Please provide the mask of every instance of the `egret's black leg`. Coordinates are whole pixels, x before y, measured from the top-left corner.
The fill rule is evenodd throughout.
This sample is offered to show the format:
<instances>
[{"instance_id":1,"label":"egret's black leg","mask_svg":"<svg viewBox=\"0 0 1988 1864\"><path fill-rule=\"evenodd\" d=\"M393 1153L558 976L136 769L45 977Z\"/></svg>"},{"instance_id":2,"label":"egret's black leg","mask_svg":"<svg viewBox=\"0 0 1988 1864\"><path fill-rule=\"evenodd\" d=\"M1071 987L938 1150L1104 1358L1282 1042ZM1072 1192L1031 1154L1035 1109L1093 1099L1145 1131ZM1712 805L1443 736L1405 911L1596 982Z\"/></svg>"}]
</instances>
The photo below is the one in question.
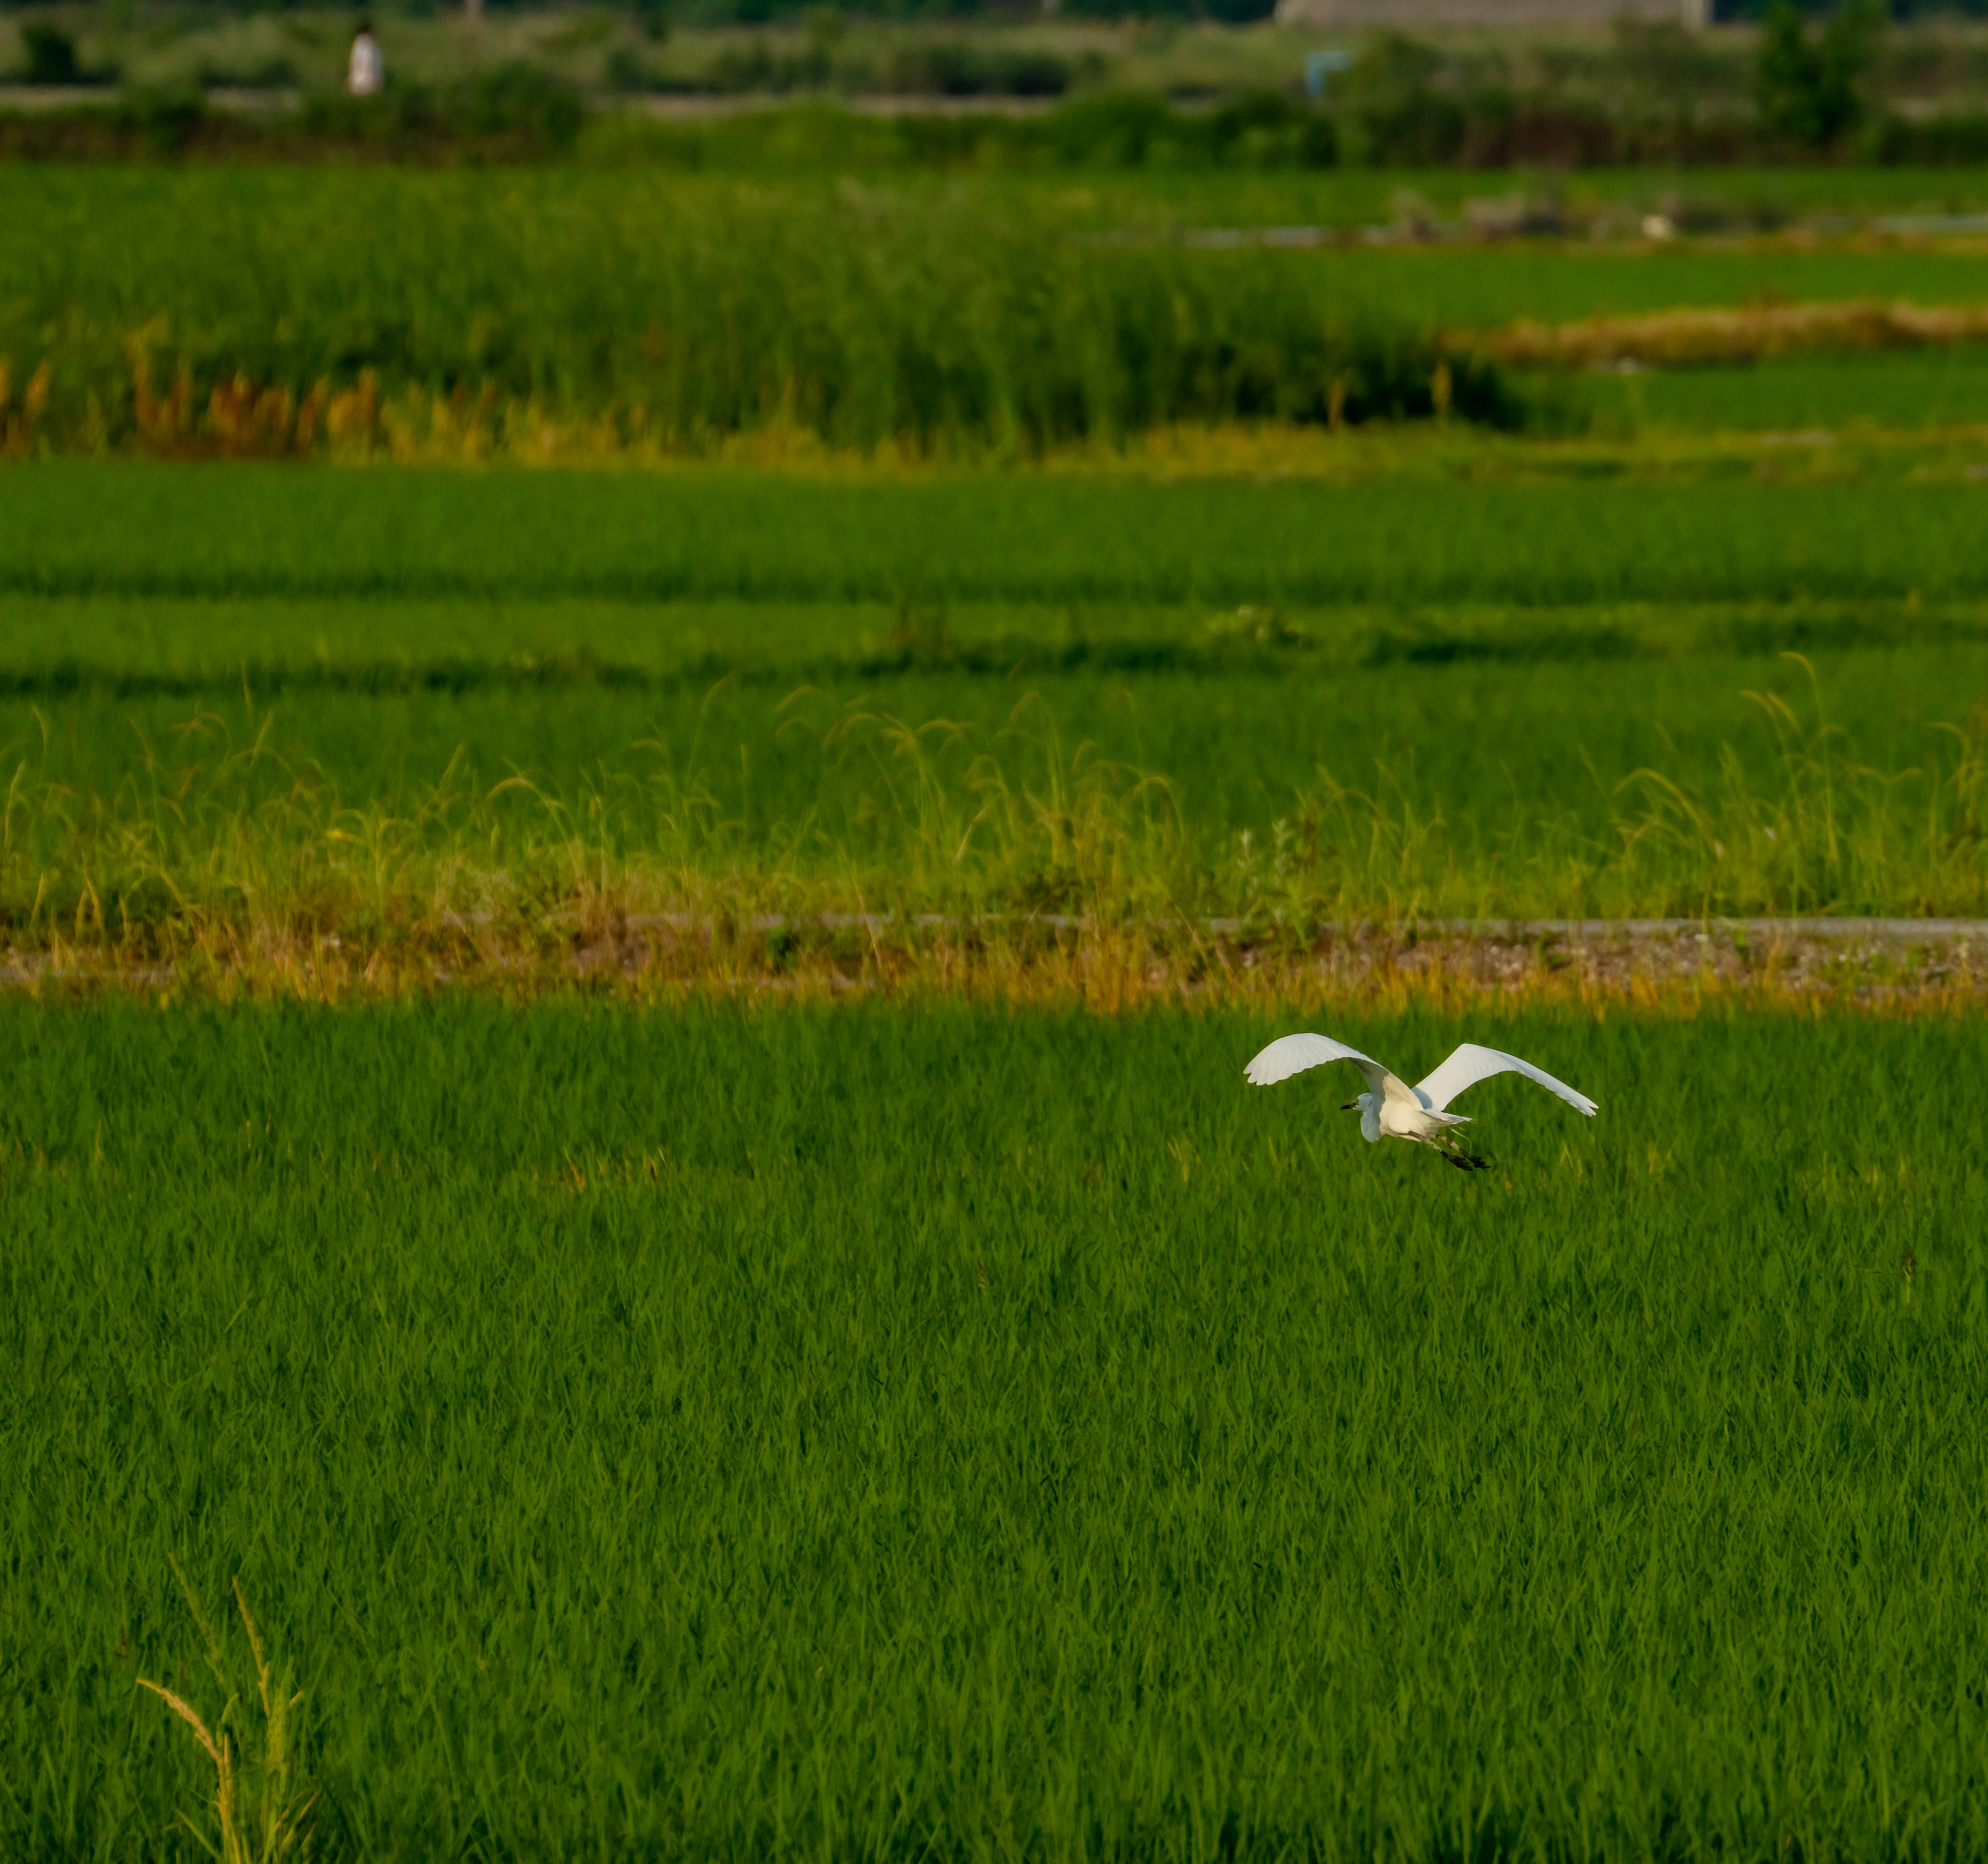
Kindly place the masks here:
<instances>
[{"instance_id":1,"label":"egret's black leg","mask_svg":"<svg viewBox=\"0 0 1988 1864\"><path fill-rule=\"evenodd\" d=\"M1442 1155L1449 1163L1465 1171L1488 1169L1487 1162L1463 1150L1460 1143L1453 1135L1445 1134L1442 1142Z\"/></svg>"}]
</instances>

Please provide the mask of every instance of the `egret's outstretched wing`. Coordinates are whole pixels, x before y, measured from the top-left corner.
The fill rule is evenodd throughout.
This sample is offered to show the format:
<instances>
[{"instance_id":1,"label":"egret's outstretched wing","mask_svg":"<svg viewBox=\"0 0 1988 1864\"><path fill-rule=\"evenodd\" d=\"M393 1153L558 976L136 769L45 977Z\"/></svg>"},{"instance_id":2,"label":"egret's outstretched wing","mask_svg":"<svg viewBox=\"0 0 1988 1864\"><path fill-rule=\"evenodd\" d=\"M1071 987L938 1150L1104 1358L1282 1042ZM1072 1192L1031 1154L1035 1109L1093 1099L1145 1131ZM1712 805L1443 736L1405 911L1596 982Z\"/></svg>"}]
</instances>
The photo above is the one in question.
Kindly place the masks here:
<instances>
[{"instance_id":1,"label":"egret's outstretched wing","mask_svg":"<svg viewBox=\"0 0 1988 1864\"><path fill-rule=\"evenodd\" d=\"M1587 1116L1597 1112L1596 1102L1523 1059L1473 1044L1460 1046L1414 1089L1418 1099L1429 1110L1441 1111L1461 1092L1486 1078L1506 1072L1517 1072L1554 1093Z\"/></svg>"},{"instance_id":2,"label":"egret's outstretched wing","mask_svg":"<svg viewBox=\"0 0 1988 1864\"><path fill-rule=\"evenodd\" d=\"M1357 1064L1374 1094L1382 1094L1389 1076L1388 1071L1370 1057L1336 1040L1315 1033L1306 1033L1284 1036L1267 1046L1248 1063L1245 1077L1250 1084L1260 1086L1276 1084L1303 1071L1332 1061L1347 1059Z\"/></svg>"}]
</instances>

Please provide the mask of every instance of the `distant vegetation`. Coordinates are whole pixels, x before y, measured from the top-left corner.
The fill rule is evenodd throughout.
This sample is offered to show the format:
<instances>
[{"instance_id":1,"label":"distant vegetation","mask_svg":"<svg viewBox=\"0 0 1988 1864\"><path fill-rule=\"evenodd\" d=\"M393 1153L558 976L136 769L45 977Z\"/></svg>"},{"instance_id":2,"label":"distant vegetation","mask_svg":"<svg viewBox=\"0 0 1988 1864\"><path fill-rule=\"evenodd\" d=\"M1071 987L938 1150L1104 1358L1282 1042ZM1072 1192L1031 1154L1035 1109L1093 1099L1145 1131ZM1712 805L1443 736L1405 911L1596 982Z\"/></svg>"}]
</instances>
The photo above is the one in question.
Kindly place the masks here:
<instances>
[{"instance_id":1,"label":"distant vegetation","mask_svg":"<svg viewBox=\"0 0 1988 1864\"><path fill-rule=\"evenodd\" d=\"M349 19L340 15L165 15L143 36L97 15L37 10L19 26L16 75L33 86L123 83L117 98L0 117L0 152L76 157L161 153L452 161L547 160L575 147L586 111L617 113L651 97L999 101L1030 109L896 130L893 156L904 164L1411 167L1837 161L1963 163L1988 160L1988 56L1978 32L1949 24L1886 25L1871 0L1851 0L1817 23L1780 0L1753 32L1690 34L1674 25L1622 21L1611 35L1331 35L1266 26L1226 34L1071 17L1014 25L770 9L727 22L715 14L499 12L469 36L456 19L390 19L386 95L358 105L337 95ZM725 145L657 133L607 137L619 159L710 157ZM217 92L276 92L282 108L216 103Z\"/></svg>"},{"instance_id":2,"label":"distant vegetation","mask_svg":"<svg viewBox=\"0 0 1988 1864\"><path fill-rule=\"evenodd\" d=\"M1506 428L1526 420L1526 404L1494 364L1443 352L1426 326L1336 299L1330 282L1273 252L1206 251L1091 230L1042 197L968 183L959 193L721 184L673 189L637 178L593 176L546 188L481 176L259 177L230 173L189 177L162 195L141 178L101 191L81 178L22 187L0 289L0 442L18 452L77 447L306 453L380 447L397 422L435 416L504 449L547 419L597 423L603 441L694 453L746 432L801 434L837 448L1026 456L1067 441L1114 439L1167 424L1258 418L1331 425L1437 414Z\"/></svg>"},{"instance_id":3,"label":"distant vegetation","mask_svg":"<svg viewBox=\"0 0 1988 1864\"><path fill-rule=\"evenodd\" d=\"M860 182L685 174L634 164L614 168L432 172L215 167L0 170L0 205L15 237L0 248L0 455L120 449L169 455L705 457L746 439L922 458L1031 458L1068 445L1114 445L1175 426L1257 422L1327 428L1436 418L1502 431L1569 431L1584 424L1595 385L1537 367L1958 343L1980 334L1980 320L1956 310L1978 291L1976 260L1942 250L1722 250L1685 240L1655 264L1637 229L1654 207L1686 229L1743 230L1785 222L1794 209L1758 177L1729 195L1680 193L1672 177L1610 184L1618 194L1516 195L1436 205L1352 176L1220 200L1189 175L1067 188L1046 178L959 176L933 184L888 174ZM1256 227L1199 224L1237 211L1261 222L1392 215L1396 247L1293 248ZM1610 232L1607 250L1483 252L1502 226ZM461 101L468 111L537 94L498 73ZM1468 243L1433 252L1418 244L1439 212ZM1787 303L1668 317L1675 306L1732 306L1767 296ZM1570 329L1497 333L1526 312Z\"/></svg>"}]
</instances>

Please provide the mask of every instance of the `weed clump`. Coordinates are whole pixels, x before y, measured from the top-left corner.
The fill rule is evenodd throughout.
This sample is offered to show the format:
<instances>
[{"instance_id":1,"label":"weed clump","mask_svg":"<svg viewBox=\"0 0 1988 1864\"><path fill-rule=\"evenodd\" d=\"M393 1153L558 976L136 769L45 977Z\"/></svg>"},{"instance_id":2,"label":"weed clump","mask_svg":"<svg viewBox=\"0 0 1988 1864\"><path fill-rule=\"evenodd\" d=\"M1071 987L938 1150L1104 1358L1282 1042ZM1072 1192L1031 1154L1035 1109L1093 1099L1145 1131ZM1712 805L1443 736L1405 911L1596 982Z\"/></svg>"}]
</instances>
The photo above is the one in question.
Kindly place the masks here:
<instances>
[{"instance_id":1,"label":"weed clump","mask_svg":"<svg viewBox=\"0 0 1988 1864\"><path fill-rule=\"evenodd\" d=\"M213 1812L221 1864L270 1864L308 1852L309 1833L306 1821L315 1798L299 1784L292 1717L303 1699L275 1676L238 1578L233 1583L234 1601L248 1644L255 1683L252 1703L236 1690L224 1643L176 1561L173 1570L200 1632L210 1673L226 1695L224 1707L211 1725L184 1697L158 1683L140 1677L140 1685L155 1694L190 1728L216 1770ZM201 1826L188 1818L184 1822L203 1844L208 1842ZM252 1724L259 1706L261 1725Z\"/></svg>"}]
</instances>

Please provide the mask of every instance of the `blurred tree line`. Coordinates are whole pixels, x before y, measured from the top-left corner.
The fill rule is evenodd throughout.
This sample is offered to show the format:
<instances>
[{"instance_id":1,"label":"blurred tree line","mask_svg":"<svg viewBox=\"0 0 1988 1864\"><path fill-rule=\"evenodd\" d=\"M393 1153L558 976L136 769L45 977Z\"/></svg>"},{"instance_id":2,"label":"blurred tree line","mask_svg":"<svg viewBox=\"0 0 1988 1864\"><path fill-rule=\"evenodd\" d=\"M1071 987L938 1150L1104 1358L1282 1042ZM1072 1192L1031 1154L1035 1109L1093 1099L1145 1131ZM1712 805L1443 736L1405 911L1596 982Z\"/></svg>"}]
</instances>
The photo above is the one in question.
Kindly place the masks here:
<instances>
[{"instance_id":1,"label":"blurred tree line","mask_svg":"<svg viewBox=\"0 0 1988 1864\"><path fill-rule=\"evenodd\" d=\"M120 97L110 111L22 113L0 123L0 152L71 157L178 151L307 155L312 147L360 147L395 160L467 150L496 158L555 154L579 140L587 115L583 88L614 93L1013 97L1055 105L1046 116L899 123L864 159L888 165L1002 163L1408 167L1731 164L1823 158L1951 164L1988 161L1988 117L1977 107L1895 109L1887 96L1926 93L1887 48L1895 40L1882 0L1844 0L1825 10L1768 0L1757 30L1743 38L1623 19L1607 41L1440 41L1388 30L1364 36L1322 86L1309 93L1297 61L1283 83L1205 100L1116 87L1103 56L993 32L868 34L852 52L840 11L811 5L802 33L720 36L700 66L661 57L671 36L668 0L638 0L641 32L614 33L602 12L592 79L516 60L424 86L390 72L387 95L365 100L310 91L294 118L257 125L207 110L198 95ZM114 69L87 69L63 14L39 12L23 23L22 80L49 86L110 83ZM770 12L786 0L680 0L681 5ZM678 137L685 160L711 152L711 133L691 130ZM675 147L656 125L654 153L668 158ZM1949 93L1963 100L1980 86L1969 79Z\"/></svg>"}]
</instances>

